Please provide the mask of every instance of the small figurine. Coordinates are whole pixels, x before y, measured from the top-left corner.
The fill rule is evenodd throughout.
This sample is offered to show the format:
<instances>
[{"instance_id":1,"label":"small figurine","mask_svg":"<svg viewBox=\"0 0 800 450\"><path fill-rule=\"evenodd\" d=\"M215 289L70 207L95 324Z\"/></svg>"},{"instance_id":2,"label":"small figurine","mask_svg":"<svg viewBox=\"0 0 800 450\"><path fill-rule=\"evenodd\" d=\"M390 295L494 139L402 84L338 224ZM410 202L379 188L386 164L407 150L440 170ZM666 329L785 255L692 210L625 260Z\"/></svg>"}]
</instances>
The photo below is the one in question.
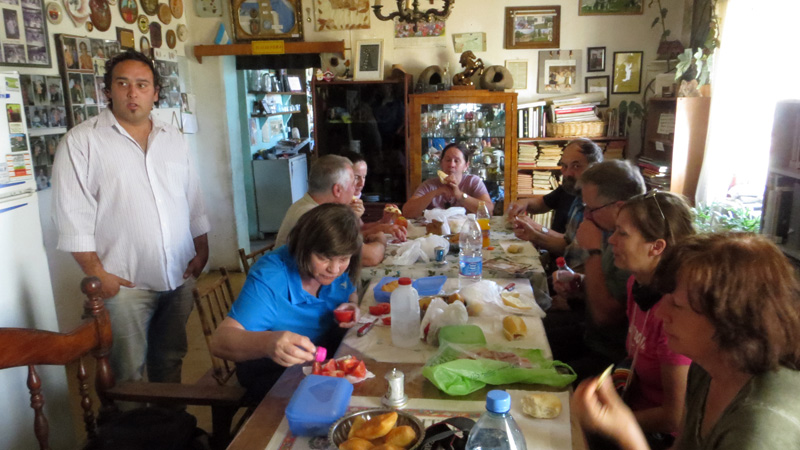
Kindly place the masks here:
<instances>
[{"instance_id":1,"label":"small figurine","mask_svg":"<svg viewBox=\"0 0 800 450\"><path fill-rule=\"evenodd\" d=\"M484 64L481 59L476 57L473 52L469 50L461 54L460 61L461 66L465 68L463 72L455 74L453 78L453 85L470 86L474 84L471 77L475 75L481 75L484 68Z\"/></svg>"},{"instance_id":2,"label":"small figurine","mask_svg":"<svg viewBox=\"0 0 800 450\"><path fill-rule=\"evenodd\" d=\"M322 81L324 76L322 70L319 68L317 68L315 74L316 80L318 81Z\"/></svg>"}]
</instances>

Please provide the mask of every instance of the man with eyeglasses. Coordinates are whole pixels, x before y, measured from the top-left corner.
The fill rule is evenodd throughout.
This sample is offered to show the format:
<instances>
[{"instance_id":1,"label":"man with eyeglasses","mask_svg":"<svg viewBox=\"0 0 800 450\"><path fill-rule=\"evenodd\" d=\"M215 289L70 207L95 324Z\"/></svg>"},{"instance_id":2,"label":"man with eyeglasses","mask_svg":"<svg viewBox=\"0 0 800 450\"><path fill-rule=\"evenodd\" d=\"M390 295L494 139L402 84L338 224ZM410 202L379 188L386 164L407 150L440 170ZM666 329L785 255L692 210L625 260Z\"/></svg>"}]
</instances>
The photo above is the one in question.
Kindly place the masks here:
<instances>
[{"instance_id":1,"label":"man with eyeglasses","mask_svg":"<svg viewBox=\"0 0 800 450\"><path fill-rule=\"evenodd\" d=\"M508 209L509 216L514 218L515 235L519 238L530 241L537 248L546 250L555 255L564 255L570 267L576 268L582 265L585 257L580 248L568 249L583 218L583 208L576 182L585 170L603 160L602 149L589 139L580 138L569 142L563 151L560 164L562 175L562 184L555 190L549 194L516 201ZM537 214L547 212L553 209L555 213L550 229L532 220L525 213Z\"/></svg>"},{"instance_id":2,"label":"man with eyeglasses","mask_svg":"<svg viewBox=\"0 0 800 450\"><path fill-rule=\"evenodd\" d=\"M615 223L620 208L628 199L645 192L644 181L638 169L625 160L613 160L597 164L584 172L580 179L579 184L584 205L583 220L577 231L575 242L589 254L584 265L584 273L577 282L566 283L554 281L553 286L558 294L568 298L581 298L585 299L586 317L585 331L577 335L567 336L557 330L548 330L548 338L552 345L554 358L567 362L578 373L579 379L601 372L607 365L621 361L626 356L625 341L627 332L626 305L626 284L630 274L616 267L612 250L606 241L615 228Z\"/></svg>"}]
</instances>

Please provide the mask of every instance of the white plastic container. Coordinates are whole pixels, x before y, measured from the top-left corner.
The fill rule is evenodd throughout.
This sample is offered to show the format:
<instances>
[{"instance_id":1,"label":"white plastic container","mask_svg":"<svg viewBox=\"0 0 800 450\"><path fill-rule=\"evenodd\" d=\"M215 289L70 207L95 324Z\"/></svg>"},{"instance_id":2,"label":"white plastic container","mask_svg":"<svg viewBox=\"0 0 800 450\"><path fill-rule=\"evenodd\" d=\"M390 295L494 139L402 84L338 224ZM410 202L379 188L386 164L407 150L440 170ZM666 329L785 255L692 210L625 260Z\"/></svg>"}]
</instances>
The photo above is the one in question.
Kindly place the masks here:
<instances>
[{"instance_id":1,"label":"white plastic container","mask_svg":"<svg viewBox=\"0 0 800 450\"><path fill-rule=\"evenodd\" d=\"M406 348L415 346L419 341L420 316L419 301L419 293L412 287L410 278L405 277L398 280L399 285L392 293L390 298L391 308L391 329L392 343L394 346Z\"/></svg>"}]
</instances>

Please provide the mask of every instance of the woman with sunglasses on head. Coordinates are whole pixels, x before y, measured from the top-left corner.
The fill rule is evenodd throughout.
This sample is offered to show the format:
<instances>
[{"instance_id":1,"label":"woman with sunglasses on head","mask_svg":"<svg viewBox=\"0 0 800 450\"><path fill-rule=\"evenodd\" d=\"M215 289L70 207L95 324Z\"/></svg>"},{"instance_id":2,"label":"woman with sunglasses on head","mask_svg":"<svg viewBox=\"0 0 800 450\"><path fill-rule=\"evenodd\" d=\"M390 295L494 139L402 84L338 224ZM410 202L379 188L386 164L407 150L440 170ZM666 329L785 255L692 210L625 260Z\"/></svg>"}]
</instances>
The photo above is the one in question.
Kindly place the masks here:
<instances>
[{"instance_id":1,"label":"woman with sunglasses on head","mask_svg":"<svg viewBox=\"0 0 800 450\"><path fill-rule=\"evenodd\" d=\"M621 205L616 221L615 229L608 242L612 245L616 266L631 273L627 286L627 304L626 313L629 322L626 348L631 367L630 373L622 390L625 401L632 409L639 424L645 432L653 448L668 448L673 442L673 434L678 428L683 408L683 398L690 359L670 350L661 320L657 316L661 295L652 285L654 273L663 255L678 242L694 233L693 216L689 206L680 195L653 190L646 194L635 196ZM607 448L602 445L590 446L598 448Z\"/></svg>"},{"instance_id":2,"label":"woman with sunglasses on head","mask_svg":"<svg viewBox=\"0 0 800 450\"><path fill-rule=\"evenodd\" d=\"M662 321L670 349L694 360L689 371L685 401L686 405L680 434L673 449L682 450L704 450L731 449L743 450L800 448L800 403L796 398L800 383L800 286L790 263L775 245L762 236L742 233L693 235L678 243L661 261L654 277L661 292L667 292L656 314ZM573 407L584 429L604 434L626 449L648 449L648 445L633 413L623 403L611 385L595 378L583 382L574 393Z\"/></svg>"}]
</instances>

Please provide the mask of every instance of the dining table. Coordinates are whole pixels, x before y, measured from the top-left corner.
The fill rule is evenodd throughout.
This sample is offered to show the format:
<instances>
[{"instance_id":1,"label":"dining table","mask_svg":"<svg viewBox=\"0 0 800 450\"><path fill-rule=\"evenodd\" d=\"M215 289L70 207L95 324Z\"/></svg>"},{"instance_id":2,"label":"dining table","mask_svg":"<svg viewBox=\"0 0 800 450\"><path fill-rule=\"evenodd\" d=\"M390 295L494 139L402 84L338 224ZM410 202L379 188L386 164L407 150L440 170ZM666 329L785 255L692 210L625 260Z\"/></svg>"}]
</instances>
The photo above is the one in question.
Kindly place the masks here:
<instances>
[{"instance_id":1,"label":"dining table","mask_svg":"<svg viewBox=\"0 0 800 450\"><path fill-rule=\"evenodd\" d=\"M505 389L512 395L512 414L520 425L530 448L561 450L584 450L586 445L576 419L569 405L571 388L560 388L544 385L519 383L486 387L462 396L452 396L439 389L423 375L423 368L428 357L437 351L435 345L420 342L415 350L391 348L390 327L375 327L363 337L356 337L360 324L347 331L334 356L350 355L364 361L369 372L367 378L354 384L348 411L385 407L381 400L387 393L389 384L387 375L402 372L404 379L404 392L410 398L405 409L419 418L426 426L448 417L465 416L476 420L485 409L486 394L492 389ZM287 369L241 427L228 448L235 449L303 450L332 448L324 436L309 438L296 437L291 434L284 412L293 394L306 375L303 366L297 365ZM529 391L550 391L562 399L563 413L555 419L534 419L522 414L520 398ZM538 314L523 316L529 327L530 340L525 346L541 348L549 356L549 346ZM469 317L469 323L478 325L484 331L488 345L502 345L502 331L483 322L481 317ZM376 302L371 288L361 298L360 305L365 322L374 319L367 315L368 307ZM533 296L533 291L527 279L517 278L512 280L523 296ZM442 290L447 290L458 283L458 279L448 279ZM381 341L383 345L365 345L365 343ZM376 286L374 280L369 288Z\"/></svg>"}]
</instances>

